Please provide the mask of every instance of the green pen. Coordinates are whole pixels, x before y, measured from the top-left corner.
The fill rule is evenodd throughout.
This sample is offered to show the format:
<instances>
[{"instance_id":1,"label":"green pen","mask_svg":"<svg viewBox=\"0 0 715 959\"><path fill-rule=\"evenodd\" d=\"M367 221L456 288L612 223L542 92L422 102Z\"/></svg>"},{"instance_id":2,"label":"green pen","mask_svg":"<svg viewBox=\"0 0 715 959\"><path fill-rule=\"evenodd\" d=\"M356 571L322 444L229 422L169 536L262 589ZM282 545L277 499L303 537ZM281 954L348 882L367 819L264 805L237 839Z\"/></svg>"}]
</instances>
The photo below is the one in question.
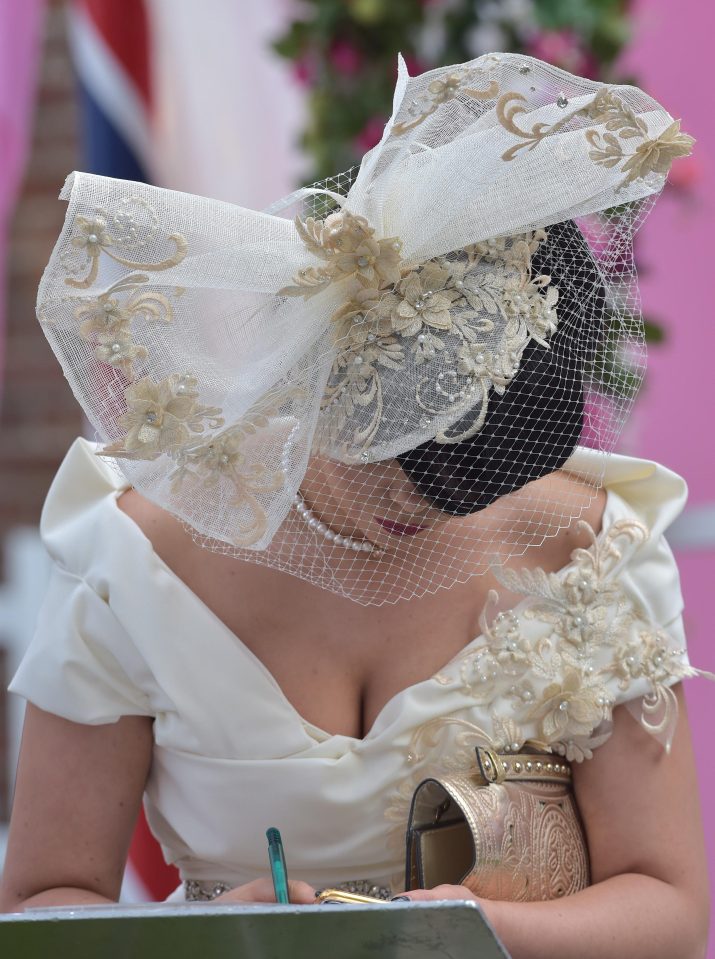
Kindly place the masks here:
<instances>
[{"instance_id":1,"label":"green pen","mask_svg":"<svg viewBox=\"0 0 715 959\"><path fill-rule=\"evenodd\" d=\"M266 835L268 842L269 860L275 895L277 904L289 904L288 882L286 864L281 836L278 828L272 827L267 830Z\"/></svg>"}]
</instances>

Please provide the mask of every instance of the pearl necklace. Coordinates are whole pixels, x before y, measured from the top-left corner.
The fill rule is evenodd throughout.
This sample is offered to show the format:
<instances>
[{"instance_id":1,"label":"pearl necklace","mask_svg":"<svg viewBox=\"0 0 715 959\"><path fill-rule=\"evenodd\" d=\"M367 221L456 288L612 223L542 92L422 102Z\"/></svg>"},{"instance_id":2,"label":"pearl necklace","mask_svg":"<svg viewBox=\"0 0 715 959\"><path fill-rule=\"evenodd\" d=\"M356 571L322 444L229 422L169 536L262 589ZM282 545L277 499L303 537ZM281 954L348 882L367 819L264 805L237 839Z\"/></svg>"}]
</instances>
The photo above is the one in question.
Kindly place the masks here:
<instances>
[{"instance_id":1,"label":"pearl necklace","mask_svg":"<svg viewBox=\"0 0 715 959\"><path fill-rule=\"evenodd\" d=\"M358 540L354 538L336 533L326 524L319 520L305 503L300 493L296 493L293 500L294 507L308 527L328 541L358 552L370 553L374 552L381 553L382 549L367 540Z\"/></svg>"}]
</instances>

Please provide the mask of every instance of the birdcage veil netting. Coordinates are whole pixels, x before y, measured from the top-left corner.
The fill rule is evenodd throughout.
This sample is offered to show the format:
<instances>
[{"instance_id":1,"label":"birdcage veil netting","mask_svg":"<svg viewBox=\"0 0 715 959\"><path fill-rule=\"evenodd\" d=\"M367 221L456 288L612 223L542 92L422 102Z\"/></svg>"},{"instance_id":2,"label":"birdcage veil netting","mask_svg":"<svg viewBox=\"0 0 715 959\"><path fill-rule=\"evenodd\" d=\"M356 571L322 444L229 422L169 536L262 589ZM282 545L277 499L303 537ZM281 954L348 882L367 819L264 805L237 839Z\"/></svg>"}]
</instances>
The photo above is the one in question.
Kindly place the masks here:
<instances>
[{"instance_id":1,"label":"birdcage veil netting","mask_svg":"<svg viewBox=\"0 0 715 959\"><path fill-rule=\"evenodd\" d=\"M37 315L102 445L98 453L117 466L139 491L180 518L200 544L245 560L274 567L365 604L391 602L451 586L537 546L582 514L594 497L642 377L645 355L632 243L675 157L688 152L690 140L658 104L636 88L607 86L567 74L537 60L500 53L410 79L401 61L393 113L380 144L364 157L360 167L288 196L263 213L136 183L74 173L62 194L70 203L66 223L41 284Z\"/></svg>"}]
</instances>

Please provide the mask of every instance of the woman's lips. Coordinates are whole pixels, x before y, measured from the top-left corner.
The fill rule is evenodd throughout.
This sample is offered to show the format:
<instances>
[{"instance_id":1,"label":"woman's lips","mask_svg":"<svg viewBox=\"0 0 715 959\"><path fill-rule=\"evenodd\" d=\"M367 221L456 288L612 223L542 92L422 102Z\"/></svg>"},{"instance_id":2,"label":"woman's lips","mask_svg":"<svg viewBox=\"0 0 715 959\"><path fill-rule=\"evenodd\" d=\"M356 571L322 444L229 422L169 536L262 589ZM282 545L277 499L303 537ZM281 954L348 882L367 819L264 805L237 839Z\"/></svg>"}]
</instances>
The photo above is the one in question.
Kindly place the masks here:
<instances>
[{"instance_id":1,"label":"woman's lips","mask_svg":"<svg viewBox=\"0 0 715 959\"><path fill-rule=\"evenodd\" d=\"M389 532L394 535L413 535L427 528L417 525L405 525L393 522L384 518L375 516L373 519Z\"/></svg>"}]
</instances>

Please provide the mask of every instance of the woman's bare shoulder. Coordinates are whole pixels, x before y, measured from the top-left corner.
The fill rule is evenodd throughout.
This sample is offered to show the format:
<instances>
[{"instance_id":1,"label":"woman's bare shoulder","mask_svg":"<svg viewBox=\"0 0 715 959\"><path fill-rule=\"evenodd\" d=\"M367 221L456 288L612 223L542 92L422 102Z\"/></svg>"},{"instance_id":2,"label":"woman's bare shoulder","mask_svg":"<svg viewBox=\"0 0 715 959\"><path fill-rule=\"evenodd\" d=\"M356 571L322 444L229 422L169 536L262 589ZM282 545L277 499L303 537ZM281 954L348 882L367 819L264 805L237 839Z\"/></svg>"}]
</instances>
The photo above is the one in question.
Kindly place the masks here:
<instances>
[{"instance_id":1,"label":"woman's bare shoulder","mask_svg":"<svg viewBox=\"0 0 715 959\"><path fill-rule=\"evenodd\" d=\"M570 550L579 547L584 548L590 546L592 542L588 527L596 536L602 531L604 513L607 500L607 492L603 487L595 488L570 474L559 471L555 475L555 490L560 496L566 510L582 508L577 519L568 523L562 532L566 545Z\"/></svg>"},{"instance_id":2,"label":"woman's bare shoulder","mask_svg":"<svg viewBox=\"0 0 715 959\"><path fill-rule=\"evenodd\" d=\"M117 505L142 531L159 555L167 555L180 546L193 541L177 518L144 496L134 488L129 488L118 497Z\"/></svg>"},{"instance_id":3,"label":"woman's bare shoulder","mask_svg":"<svg viewBox=\"0 0 715 959\"><path fill-rule=\"evenodd\" d=\"M559 571L569 562L575 549L588 547L593 543L592 535L601 533L607 496L605 489L596 489L570 474L559 470L532 482L514 495L515 499L520 498L524 509L524 522L534 537L534 541L524 554L522 565L532 564L548 571ZM542 503L545 521L541 526L534 518L534 502ZM553 524L561 519L559 528L555 529ZM535 534L544 534L542 539Z\"/></svg>"},{"instance_id":4,"label":"woman's bare shoulder","mask_svg":"<svg viewBox=\"0 0 715 959\"><path fill-rule=\"evenodd\" d=\"M551 495L559 499L568 507L576 508L579 504L582 508L578 519L586 522L596 533L600 531L608 493L604 487L594 487L573 474L559 470L554 473L549 479L552 486Z\"/></svg>"}]
</instances>

